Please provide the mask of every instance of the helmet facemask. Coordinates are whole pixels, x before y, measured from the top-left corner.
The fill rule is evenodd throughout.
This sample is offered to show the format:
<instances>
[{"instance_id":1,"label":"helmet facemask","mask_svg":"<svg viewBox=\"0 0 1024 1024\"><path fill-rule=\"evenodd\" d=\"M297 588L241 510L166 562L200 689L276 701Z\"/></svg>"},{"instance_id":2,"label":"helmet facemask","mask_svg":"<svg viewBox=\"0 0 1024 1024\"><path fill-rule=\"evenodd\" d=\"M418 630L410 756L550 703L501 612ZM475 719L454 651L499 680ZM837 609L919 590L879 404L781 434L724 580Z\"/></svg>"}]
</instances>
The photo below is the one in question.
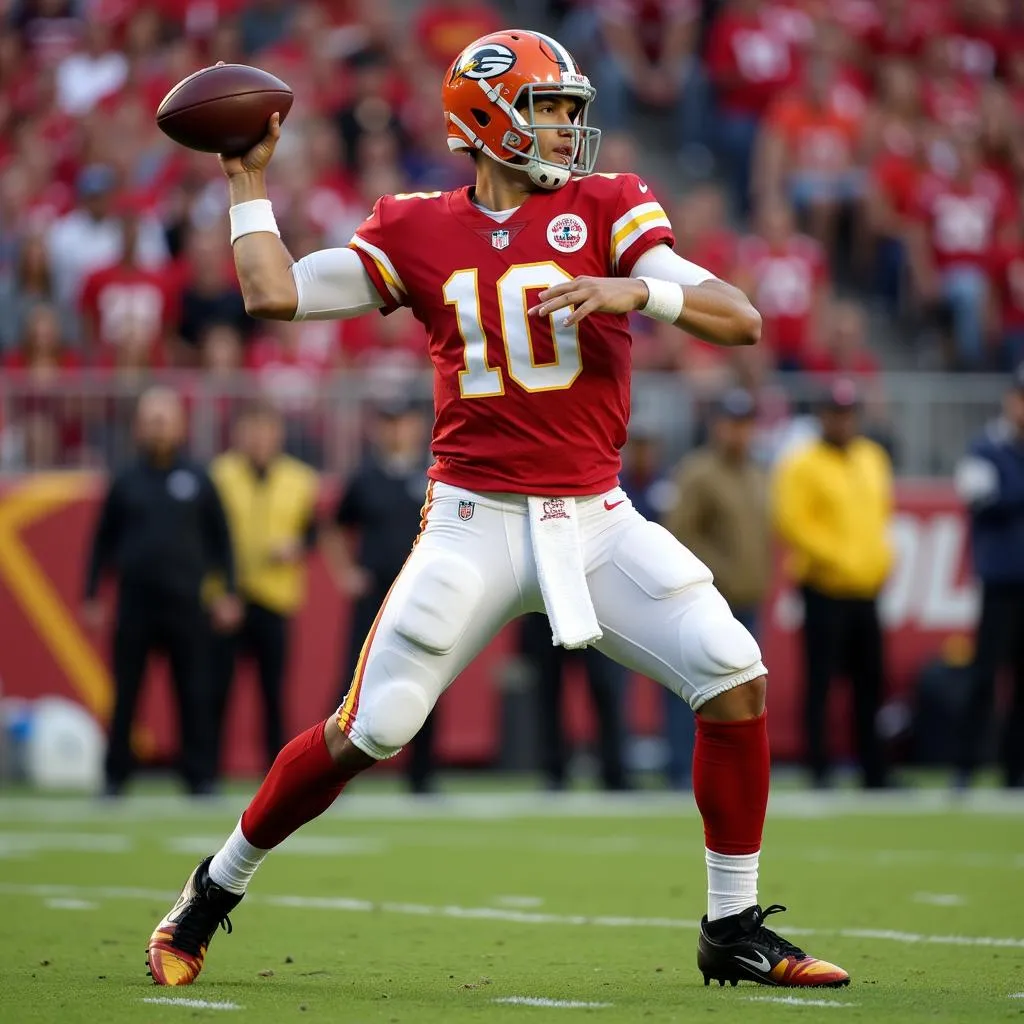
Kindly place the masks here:
<instances>
[{"instance_id":1,"label":"helmet facemask","mask_svg":"<svg viewBox=\"0 0 1024 1024\"><path fill-rule=\"evenodd\" d=\"M514 105L513 119L522 126L523 132L532 141L524 152L525 166L511 161L500 161L509 166L525 170L532 183L544 189L554 190L563 187L572 177L590 174L594 168L600 142L601 130L588 124L589 108L595 94L594 88L584 79L583 83L559 87L542 84L528 84L523 88ZM537 123L534 104L552 96L567 97L578 100L578 108L570 125ZM541 158L540 153L540 137L544 132L571 133L572 154L567 164ZM519 150L506 137L506 148Z\"/></svg>"},{"instance_id":2,"label":"helmet facemask","mask_svg":"<svg viewBox=\"0 0 1024 1024\"><path fill-rule=\"evenodd\" d=\"M550 83L526 83L511 101L505 99L499 90L480 78L477 83L490 101L501 108L515 127L507 131L502 139L504 150L519 152L519 158L504 158L483 142L469 126L462 124L454 114L448 114L468 136L475 137L476 148L499 163L518 171L525 171L533 184L548 190L560 189L574 176L586 175L594 170L602 130L588 124L589 106L597 92L584 75L572 75L573 81L557 85ZM572 98L578 101L579 107L571 124L552 124L536 123L535 104L551 96ZM572 155L568 164L544 159L539 154L538 133L551 131L572 133ZM450 138L450 148L462 148Z\"/></svg>"}]
</instances>

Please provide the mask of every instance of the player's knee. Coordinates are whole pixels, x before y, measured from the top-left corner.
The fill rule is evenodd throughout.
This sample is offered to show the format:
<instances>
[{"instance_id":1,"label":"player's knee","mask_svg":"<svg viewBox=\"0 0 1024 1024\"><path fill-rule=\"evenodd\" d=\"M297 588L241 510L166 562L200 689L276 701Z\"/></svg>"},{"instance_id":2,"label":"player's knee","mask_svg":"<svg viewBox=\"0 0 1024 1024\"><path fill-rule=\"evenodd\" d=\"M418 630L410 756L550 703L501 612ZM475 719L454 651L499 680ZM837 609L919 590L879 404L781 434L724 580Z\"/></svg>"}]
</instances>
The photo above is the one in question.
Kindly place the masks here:
<instances>
[{"instance_id":1,"label":"player's knee","mask_svg":"<svg viewBox=\"0 0 1024 1024\"><path fill-rule=\"evenodd\" d=\"M484 584L479 572L469 561L458 555L446 554L423 558L411 571L411 577L403 588L396 614L394 627L397 634L411 644L431 654L440 655L449 653L457 644L467 629L474 610L483 596Z\"/></svg>"},{"instance_id":2,"label":"player's knee","mask_svg":"<svg viewBox=\"0 0 1024 1024\"><path fill-rule=\"evenodd\" d=\"M695 707L713 693L719 683L724 684L761 666L761 651L750 631L734 617L725 600L713 587L708 586L695 607L680 619L681 640L685 676L699 683L695 697L691 702ZM757 674L763 677L763 671Z\"/></svg>"},{"instance_id":3,"label":"player's knee","mask_svg":"<svg viewBox=\"0 0 1024 1024\"><path fill-rule=\"evenodd\" d=\"M411 741L420 730L432 708L433 703L422 684L402 679L394 679L381 686L373 701L360 714L358 720L359 734L372 746L386 755L397 751Z\"/></svg>"}]
</instances>

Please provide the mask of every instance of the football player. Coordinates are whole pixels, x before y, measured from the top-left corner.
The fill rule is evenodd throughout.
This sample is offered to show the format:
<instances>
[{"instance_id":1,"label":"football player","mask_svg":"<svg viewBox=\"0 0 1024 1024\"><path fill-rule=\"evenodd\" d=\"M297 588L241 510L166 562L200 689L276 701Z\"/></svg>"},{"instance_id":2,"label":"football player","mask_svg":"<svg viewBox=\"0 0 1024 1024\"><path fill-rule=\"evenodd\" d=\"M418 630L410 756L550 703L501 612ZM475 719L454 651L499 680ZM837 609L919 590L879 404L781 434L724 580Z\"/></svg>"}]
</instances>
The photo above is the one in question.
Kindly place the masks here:
<instances>
[{"instance_id":1,"label":"football player","mask_svg":"<svg viewBox=\"0 0 1024 1024\"><path fill-rule=\"evenodd\" d=\"M528 611L548 611L556 640L572 647L591 642L607 655L665 685L688 701L698 718L692 784L704 826L709 901L698 939L698 966L706 982L750 980L776 986L840 986L850 981L845 970L806 954L766 926L767 916L785 908L757 903L758 860L769 787L769 753L765 714L766 671L755 639L733 617L706 567L663 528L640 517L616 481L631 399L629 313L636 311L723 346L750 345L759 340L760 316L740 291L673 253L672 225L647 185L634 174L593 174L599 131L587 123L594 89L562 45L536 31L511 30L479 38L457 57L442 85L449 147L475 160L476 186L452 192L383 196L346 248L319 251L295 262L281 242L263 177L281 132L276 114L263 141L241 158L221 159L230 185L232 241L238 276L250 315L285 320L347 318L408 305L425 327L435 374L434 458L418 539L368 634L348 695L336 714L286 744L225 845L196 868L148 943L150 972L159 985L189 984L199 975L212 934L242 898L257 867L272 848L330 806L354 776L401 749L417 733L440 694L506 622Z\"/></svg>"}]
</instances>

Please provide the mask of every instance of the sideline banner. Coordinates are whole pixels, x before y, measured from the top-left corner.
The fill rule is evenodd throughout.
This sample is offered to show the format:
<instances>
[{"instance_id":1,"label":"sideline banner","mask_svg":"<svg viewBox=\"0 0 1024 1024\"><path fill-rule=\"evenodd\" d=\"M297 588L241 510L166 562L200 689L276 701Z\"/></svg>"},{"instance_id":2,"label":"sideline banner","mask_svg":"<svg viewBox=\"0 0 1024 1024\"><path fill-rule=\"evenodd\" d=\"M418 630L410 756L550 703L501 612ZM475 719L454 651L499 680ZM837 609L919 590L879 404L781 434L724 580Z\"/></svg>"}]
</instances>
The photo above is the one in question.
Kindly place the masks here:
<instances>
[{"instance_id":1,"label":"sideline banner","mask_svg":"<svg viewBox=\"0 0 1024 1024\"><path fill-rule=\"evenodd\" d=\"M6 697L66 696L79 701L102 721L109 713L113 689L109 673L109 629L97 637L83 628L79 613L84 567L105 479L97 474L57 473L11 478L0 483L0 693ZM949 483L906 481L899 486L894 534L899 560L884 597L889 697L909 693L919 667L934 655L945 637L972 630L979 600L967 566L965 518ZM293 625L292 658L286 690L286 736L327 714L336 704L343 685L338 677L348 611L347 602L336 593L318 556L311 564L307 602ZM490 764L498 758L501 730L499 681L516 644L515 626L507 628L474 663L440 703L438 756L443 763ZM787 760L800 757L800 601L777 572L763 616L761 641L770 673L769 717L774 756ZM226 743L227 771L236 774L255 774L263 769L260 716L250 668L241 668L232 699ZM176 728L164 665L157 657L151 666L141 705L136 747L143 759L166 760L173 756ZM659 732L662 702L656 684L636 678L630 689L629 710L632 730L645 734ZM575 736L591 735L592 723L582 686L569 686L566 723ZM837 749L848 749L845 698L838 699L833 707ZM330 502L331 488L324 487L324 504ZM114 593L104 594L112 613Z\"/></svg>"}]
</instances>

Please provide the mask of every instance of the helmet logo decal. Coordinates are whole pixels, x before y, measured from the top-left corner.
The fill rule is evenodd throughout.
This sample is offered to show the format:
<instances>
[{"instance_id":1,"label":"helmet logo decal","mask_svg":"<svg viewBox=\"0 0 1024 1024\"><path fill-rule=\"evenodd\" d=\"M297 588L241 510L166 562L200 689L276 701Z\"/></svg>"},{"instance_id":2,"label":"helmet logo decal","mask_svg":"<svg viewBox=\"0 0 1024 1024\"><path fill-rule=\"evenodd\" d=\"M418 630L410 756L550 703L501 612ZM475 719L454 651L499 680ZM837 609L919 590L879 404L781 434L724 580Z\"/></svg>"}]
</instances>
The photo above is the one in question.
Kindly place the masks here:
<instances>
[{"instance_id":1,"label":"helmet logo decal","mask_svg":"<svg viewBox=\"0 0 1024 1024\"><path fill-rule=\"evenodd\" d=\"M489 43L465 52L452 71L452 82L461 77L472 79L487 79L499 76L510 70L516 62L516 54L508 47L499 43Z\"/></svg>"}]
</instances>

